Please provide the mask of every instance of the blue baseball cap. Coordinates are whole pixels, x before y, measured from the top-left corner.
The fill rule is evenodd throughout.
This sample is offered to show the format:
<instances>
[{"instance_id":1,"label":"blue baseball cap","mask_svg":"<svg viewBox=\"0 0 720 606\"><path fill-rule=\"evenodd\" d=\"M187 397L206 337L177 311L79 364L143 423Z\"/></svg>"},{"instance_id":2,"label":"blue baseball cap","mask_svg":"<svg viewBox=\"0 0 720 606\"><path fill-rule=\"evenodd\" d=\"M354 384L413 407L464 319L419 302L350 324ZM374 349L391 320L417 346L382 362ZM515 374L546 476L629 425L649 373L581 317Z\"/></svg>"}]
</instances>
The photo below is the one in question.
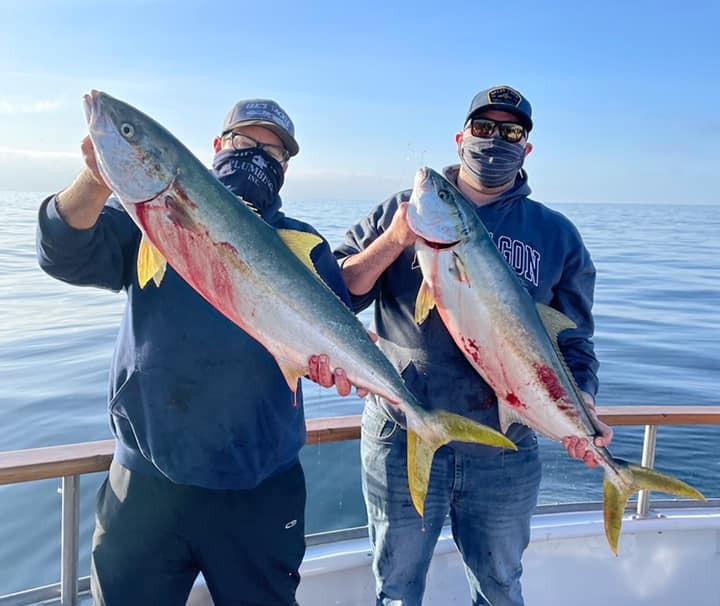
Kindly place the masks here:
<instances>
[{"instance_id":1,"label":"blue baseball cap","mask_svg":"<svg viewBox=\"0 0 720 606\"><path fill-rule=\"evenodd\" d=\"M226 133L237 127L257 125L262 126L275 133L282 141L291 156L296 155L299 151L299 146L295 138L295 131L293 123L287 114L275 101L267 99L247 99L238 101L228 113L225 119L222 134Z\"/></svg>"},{"instance_id":2,"label":"blue baseball cap","mask_svg":"<svg viewBox=\"0 0 720 606\"><path fill-rule=\"evenodd\" d=\"M523 126L530 132L533 126L531 117L532 113L532 109L529 101L525 98L516 90L508 86L497 86L479 92L473 99L470 105L466 118L465 123L472 117L482 111L492 109L506 111L515 115Z\"/></svg>"}]
</instances>

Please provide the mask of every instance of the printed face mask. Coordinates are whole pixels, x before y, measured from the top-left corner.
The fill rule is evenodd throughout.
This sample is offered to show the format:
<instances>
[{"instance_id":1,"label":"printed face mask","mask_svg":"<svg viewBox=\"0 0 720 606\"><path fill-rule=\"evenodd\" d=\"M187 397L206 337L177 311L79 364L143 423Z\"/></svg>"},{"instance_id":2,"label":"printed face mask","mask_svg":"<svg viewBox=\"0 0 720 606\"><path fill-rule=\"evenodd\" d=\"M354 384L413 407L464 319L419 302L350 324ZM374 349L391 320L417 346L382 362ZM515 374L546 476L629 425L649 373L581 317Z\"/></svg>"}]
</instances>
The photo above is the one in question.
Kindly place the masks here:
<instances>
[{"instance_id":1,"label":"printed face mask","mask_svg":"<svg viewBox=\"0 0 720 606\"><path fill-rule=\"evenodd\" d=\"M215 156L213 162L214 175L236 195L241 197L248 205L252 209L262 215L264 211L274 205L278 192L284 181L284 172L280 163L263 150L258 148L251 148L242 150L225 149L218 152Z\"/></svg>"},{"instance_id":2,"label":"printed face mask","mask_svg":"<svg viewBox=\"0 0 720 606\"><path fill-rule=\"evenodd\" d=\"M523 163L525 155L525 148L517 143L509 143L500 137L482 138L466 135L463 140L460 152L461 162L464 169L476 178L483 187L494 188L504 185L514 180Z\"/></svg>"}]
</instances>

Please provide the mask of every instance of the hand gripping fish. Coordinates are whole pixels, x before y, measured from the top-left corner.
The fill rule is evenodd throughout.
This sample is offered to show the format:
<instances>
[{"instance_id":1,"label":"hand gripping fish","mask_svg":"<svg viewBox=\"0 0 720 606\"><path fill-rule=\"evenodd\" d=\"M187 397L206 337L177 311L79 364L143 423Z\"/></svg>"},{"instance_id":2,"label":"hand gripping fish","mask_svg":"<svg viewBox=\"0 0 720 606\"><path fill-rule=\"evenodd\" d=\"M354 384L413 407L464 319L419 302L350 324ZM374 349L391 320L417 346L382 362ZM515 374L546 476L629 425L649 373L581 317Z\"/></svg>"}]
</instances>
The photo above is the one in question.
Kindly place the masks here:
<instances>
[{"instance_id":1,"label":"hand gripping fish","mask_svg":"<svg viewBox=\"0 0 720 606\"><path fill-rule=\"evenodd\" d=\"M606 536L612 550L617 555L623 512L630 495L642 489L651 489L686 497L705 499L698 491L682 481L647 468L614 458L606 448L594 446L593 440L600 432L559 350L556 337L560 331L576 327L571 320L556 310L534 302L496 247L472 205L457 188L432 169L422 168L417 172L407 216L409 227L417 234L416 253L424 279L416 304L416 320L421 323L435 306L449 332L466 357L497 395L501 428L504 432L514 422L525 424L548 438L558 441L567 436L585 438L604 472L604 519Z\"/></svg>"},{"instance_id":2,"label":"hand gripping fish","mask_svg":"<svg viewBox=\"0 0 720 606\"><path fill-rule=\"evenodd\" d=\"M427 411L407 389L396 369L368 336L364 326L317 275L310 259L311 250L322 240L314 234L273 229L240 201L167 130L133 107L102 92L94 91L84 97L84 109L100 172L143 234L138 260L138 278L140 288L152 279L159 288L167 263L208 302L263 345L273 355L292 392L296 392L299 378L308 374L308 357L320 353L328 354L332 367L344 368L350 381L400 407L406 416L408 433L408 470L414 506L422 513L433 454L438 447L453 440L474 442L515 449L515 445L501 433L455 414Z\"/></svg>"}]
</instances>

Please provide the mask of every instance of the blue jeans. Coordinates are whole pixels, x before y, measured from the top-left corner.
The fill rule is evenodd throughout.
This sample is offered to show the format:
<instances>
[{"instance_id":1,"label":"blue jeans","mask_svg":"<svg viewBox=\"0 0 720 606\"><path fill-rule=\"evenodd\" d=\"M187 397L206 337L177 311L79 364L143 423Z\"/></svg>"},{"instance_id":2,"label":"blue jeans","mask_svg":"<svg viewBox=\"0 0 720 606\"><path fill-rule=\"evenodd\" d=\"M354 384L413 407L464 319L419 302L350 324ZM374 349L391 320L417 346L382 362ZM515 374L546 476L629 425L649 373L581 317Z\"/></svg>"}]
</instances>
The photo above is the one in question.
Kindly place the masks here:
<instances>
[{"instance_id":1,"label":"blue jeans","mask_svg":"<svg viewBox=\"0 0 720 606\"><path fill-rule=\"evenodd\" d=\"M373 547L373 570L376 581L376 606L421 606L427 573L435 546L446 518L450 515L453 538L463 558L474 606L523 606L520 578L522 573L521 557L529 542L530 520L536 506L541 476L541 467L536 436L532 435L519 444L519 452L505 452L489 457L472 456L447 446L438 449L433 460L429 488L422 519L414 509L408 489L406 432L380 410L371 398L363 412L361 448L363 487L368 515L370 539Z\"/></svg>"}]
</instances>

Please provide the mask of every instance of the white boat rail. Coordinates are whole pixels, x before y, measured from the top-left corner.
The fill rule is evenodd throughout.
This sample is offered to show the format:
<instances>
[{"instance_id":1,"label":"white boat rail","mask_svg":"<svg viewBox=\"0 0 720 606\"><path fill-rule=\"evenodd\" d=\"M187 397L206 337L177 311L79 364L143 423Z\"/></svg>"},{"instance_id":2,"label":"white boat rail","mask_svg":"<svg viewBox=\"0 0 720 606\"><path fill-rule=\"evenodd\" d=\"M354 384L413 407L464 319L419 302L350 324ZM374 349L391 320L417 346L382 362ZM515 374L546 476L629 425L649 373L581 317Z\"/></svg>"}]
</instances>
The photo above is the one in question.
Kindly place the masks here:
<instances>
[{"instance_id":1,"label":"white boat rail","mask_svg":"<svg viewBox=\"0 0 720 606\"><path fill-rule=\"evenodd\" d=\"M114 451L114 440L101 441L4 452L0 452L0 485L56 478L61 478L61 571L59 583L30 589L0 597L0 606L25 606L51 600L59 600L60 606L77 606L80 594L89 590L89 577L78 578L79 542L79 493L80 477L85 474L107 471ZM614 426L645 426L642 461L643 466L653 467L658 427L666 425L720 425L720 406L677 405L673 406L615 406L597 407L602 421ZM360 439L360 415L307 420L307 445ZM365 527L320 533L308 536L308 546L363 536L366 532ZM601 505L595 503L540 505L538 512L596 509ZM650 496L649 491L641 491L638 498L635 519L649 518ZM707 505L719 507L720 499L710 499ZM682 506L682 502L672 501L674 507ZM699 507L694 501L692 507Z\"/></svg>"}]
</instances>

